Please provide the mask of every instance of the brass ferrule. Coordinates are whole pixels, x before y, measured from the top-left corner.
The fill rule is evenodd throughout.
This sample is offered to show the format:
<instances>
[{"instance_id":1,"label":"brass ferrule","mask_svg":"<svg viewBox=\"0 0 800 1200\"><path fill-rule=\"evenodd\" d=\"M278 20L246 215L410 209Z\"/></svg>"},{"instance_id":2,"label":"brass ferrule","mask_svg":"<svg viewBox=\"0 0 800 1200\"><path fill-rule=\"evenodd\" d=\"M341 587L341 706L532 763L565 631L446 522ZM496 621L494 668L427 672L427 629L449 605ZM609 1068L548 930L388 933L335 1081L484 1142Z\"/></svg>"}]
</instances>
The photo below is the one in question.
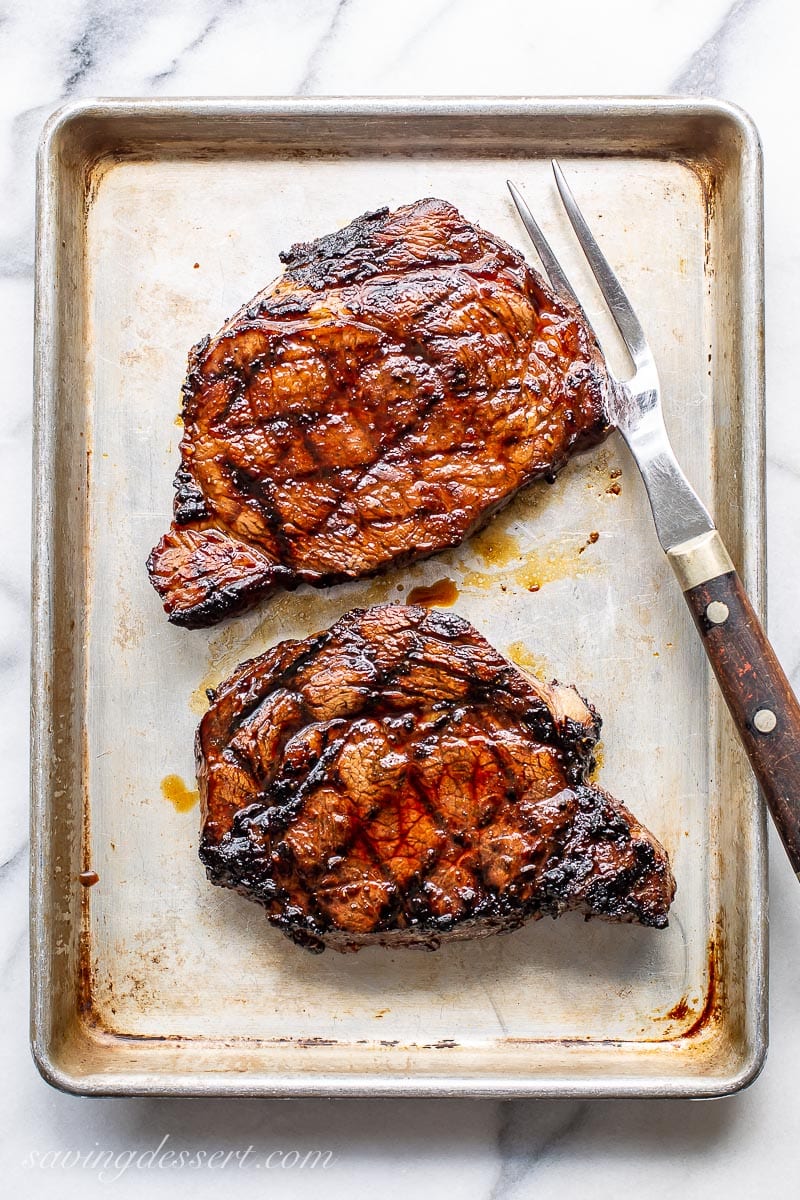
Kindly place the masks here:
<instances>
[{"instance_id":1,"label":"brass ferrule","mask_svg":"<svg viewBox=\"0 0 800 1200\"><path fill-rule=\"evenodd\" d=\"M703 583L736 570L717 529L709 531L675 546L666 553L684 592Z\"/></svg>"}]
</instances>

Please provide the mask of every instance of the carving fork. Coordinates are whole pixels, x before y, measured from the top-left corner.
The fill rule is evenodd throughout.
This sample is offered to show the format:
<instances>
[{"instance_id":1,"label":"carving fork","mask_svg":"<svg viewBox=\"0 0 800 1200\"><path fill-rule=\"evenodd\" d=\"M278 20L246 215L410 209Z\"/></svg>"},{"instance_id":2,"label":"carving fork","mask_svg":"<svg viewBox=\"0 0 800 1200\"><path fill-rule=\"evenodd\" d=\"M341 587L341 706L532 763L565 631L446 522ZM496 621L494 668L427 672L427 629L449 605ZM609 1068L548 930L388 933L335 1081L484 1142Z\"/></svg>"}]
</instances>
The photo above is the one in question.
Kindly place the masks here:
<instances>
[{"instance_id":1,"label":"carving fork","mask_svg":"<svg viewBox=\"0 0 800 1200\"><path fill-rule=\"evenodd\" d=\"M601 251L556 161L552 163L556 184L564 207L635 367L631 377L623 381L613 378L608 417L624 438L638 466L646 487L659 540L674 570L749 759L796 874L800 880L800 706L755 613L716 526L680 468L667 435L662 412L659 381L654 358L637 317L614 272ZM509 180L511 195L556 293L568 304L577 307L591 329L590 323L560 265L518 189Z\"/></svg>"}]
</instances>

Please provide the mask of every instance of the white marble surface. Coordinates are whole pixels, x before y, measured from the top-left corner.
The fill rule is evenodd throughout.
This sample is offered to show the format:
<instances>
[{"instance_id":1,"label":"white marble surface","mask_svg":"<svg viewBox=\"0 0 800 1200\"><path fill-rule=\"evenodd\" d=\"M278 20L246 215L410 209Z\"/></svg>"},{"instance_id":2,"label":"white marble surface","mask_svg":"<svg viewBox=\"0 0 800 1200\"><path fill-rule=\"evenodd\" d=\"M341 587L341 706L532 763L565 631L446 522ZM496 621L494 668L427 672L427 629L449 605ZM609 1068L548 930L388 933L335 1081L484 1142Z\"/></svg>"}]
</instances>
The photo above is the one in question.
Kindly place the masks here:
<instances>
[{"instance_id":1,"label":"white marble surface","mask_svg":"<svg viewBox=\"0 0 800 1200\"><path fill-rule=\"evenodd\" d=\"M334 1152L326 1172L276 1168L246 1182L257 1195L302 1196L326 1187L328 1193L476 1197L614 1196L637 1187L661 1194L790 1197L798 1191L794 1137L800 1127L800 1030L798 1026L800 893L773 835L771 874L771 1049L765 1071L749 1091L725 1101L689 1102L204 1101L88 1100L57 1094L38 1077L27 1048L27 679L34 150L46 114L67 99L90 95L285 94L569 94L684 93L723 96L747 108L761 129L766 153L769 551L769 616L772 637L796 687L800 685L800 625L797 620L800 492L800 415L796 377L800 235L796 213L800 167L796 123L798 8L785 0L565 0L556 6L511 0L229 0L4 0L0 5L0 356L4 375L0 457L5 499L0 511L0 760L5 764L4 819L0 827L0 983L3 1017L0 1023L0 1170L7 1185L22 1196L92 1196L113 1188L126 1194L169 1188L206 1196L237 1185L234 1164L220 1170L128 1170L124 1172L30 1167L31 1155L56 1150L135 1152L155 1148L167 1133L174 1148L269 1151L318 1148Z\"/></svg>"}]
</instances>

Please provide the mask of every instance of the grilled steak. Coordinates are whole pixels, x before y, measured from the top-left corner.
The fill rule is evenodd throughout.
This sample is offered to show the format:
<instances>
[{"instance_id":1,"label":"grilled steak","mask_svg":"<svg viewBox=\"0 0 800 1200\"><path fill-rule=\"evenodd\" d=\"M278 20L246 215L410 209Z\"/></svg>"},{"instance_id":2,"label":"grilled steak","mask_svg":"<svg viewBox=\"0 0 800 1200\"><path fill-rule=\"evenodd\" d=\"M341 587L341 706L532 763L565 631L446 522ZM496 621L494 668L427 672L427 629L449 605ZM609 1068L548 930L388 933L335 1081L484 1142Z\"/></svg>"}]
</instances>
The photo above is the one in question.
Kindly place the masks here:
<instances>
[{"instance_id":1,"label":"grilled steak","mask_svg":"<svg viewBox=\"0 0 800 1200\"><path fill-rule=\"evenodd\" d=\"M343 230L282 254L286 272L231 319L217 335L192 349L183 395L184 428L172 526L148 558L149 575L172 622L193 628L245 609L278 587L321 586L370 575L458 544L487 521L519 488L539 477L553 478L571 454L600 440L607 431L605 404L608 379L597 343L579 315L561 303L515 249L468 222L448 203L428 198L398 209L364 214Z\"/></svg>"},{"instance_id":2,"label":"grilled steak","mask_svg":"<svg viewBox=\"0 0 800 1200\"><path fill-rule=\"evenodd\" d=\"M199 727L196 746L202 807L201 857L210 879L263 904L271 922L307 949L355 950L367 944L438 946L443 939L476 937L520 926L526 919L575 911L664 928L675 887L665 850L625 807L586 781L601 721L574 688L540 683L503 659L468 622L456 616L397 604L350 612L321 634L302 641L286 641L242 666L218 689Z\"/></svg>"}]
</instances>

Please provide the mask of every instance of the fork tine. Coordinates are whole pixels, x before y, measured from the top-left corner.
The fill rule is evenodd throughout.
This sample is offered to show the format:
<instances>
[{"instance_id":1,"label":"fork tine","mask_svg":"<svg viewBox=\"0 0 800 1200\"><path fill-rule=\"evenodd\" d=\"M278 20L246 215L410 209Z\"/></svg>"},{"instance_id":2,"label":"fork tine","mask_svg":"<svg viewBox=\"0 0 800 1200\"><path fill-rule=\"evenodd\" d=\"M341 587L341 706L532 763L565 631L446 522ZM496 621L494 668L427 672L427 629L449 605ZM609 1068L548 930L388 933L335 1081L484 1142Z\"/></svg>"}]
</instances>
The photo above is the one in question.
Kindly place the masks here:
<instances>
[{"instance_id":1,"label":"fork tine","mask_svg":"<svg viewBox=\"0 0 800 1200\"><path fill-rule=\"evenodd\" d=\"M564 272L525 200L519 190L512 181L507 180L507 185L522 221L535 247L550 282L557 294L566 299L583 311L582 307Z\"/></svg>"},{"instance_id":2,"label":"fork tine","mask_svg":"<svg viewBox=\"0 0 800 1200\"><path fill-rule=\"evenodd\" d=\"M569 187L559 164L552 159L552 168L562 202L578 239L621 335L636 366L652 362L652 355L641 325L617 277L599 247Z\"/></svg>"}]
</instances>

